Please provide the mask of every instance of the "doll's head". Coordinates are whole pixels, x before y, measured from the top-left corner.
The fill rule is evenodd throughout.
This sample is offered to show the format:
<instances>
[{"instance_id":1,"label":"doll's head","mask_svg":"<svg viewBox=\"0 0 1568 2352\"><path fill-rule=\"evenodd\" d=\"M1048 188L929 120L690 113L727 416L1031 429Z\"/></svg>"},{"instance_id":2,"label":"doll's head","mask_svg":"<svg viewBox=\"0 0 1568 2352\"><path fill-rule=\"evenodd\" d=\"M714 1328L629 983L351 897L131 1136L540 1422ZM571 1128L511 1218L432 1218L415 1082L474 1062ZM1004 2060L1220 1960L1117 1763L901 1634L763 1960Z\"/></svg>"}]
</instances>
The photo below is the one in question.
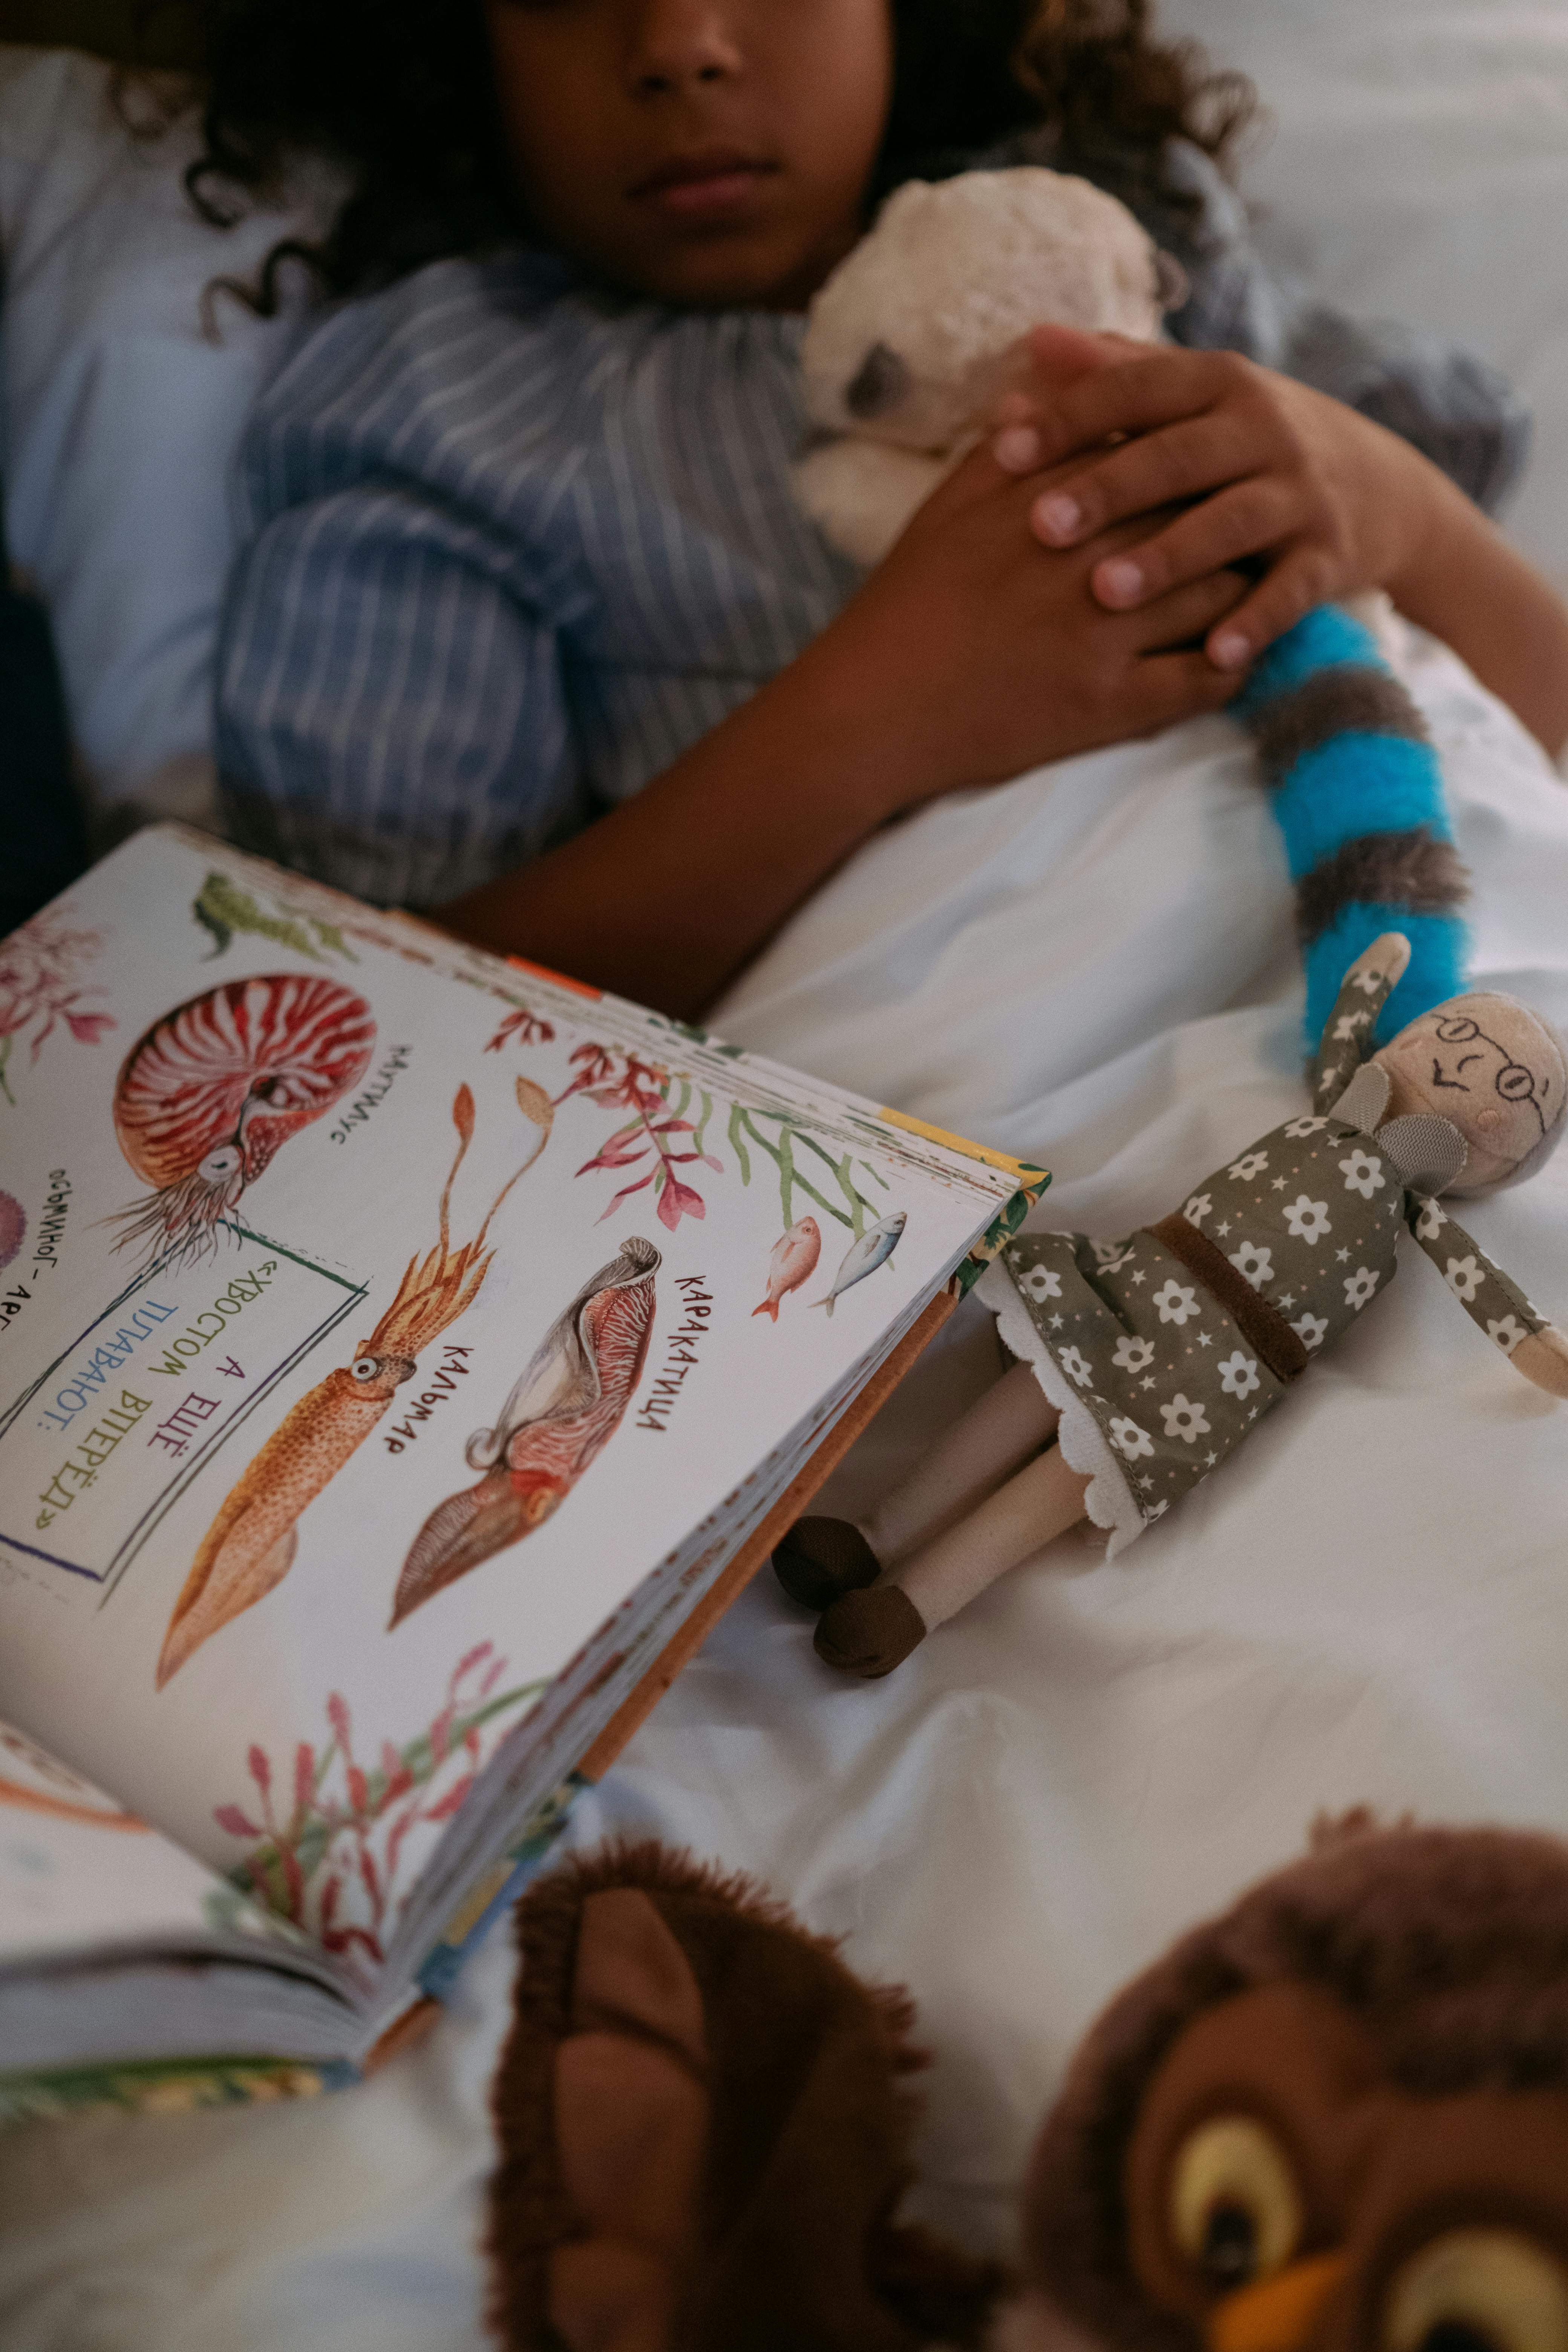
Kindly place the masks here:
<instances>
[{"instance_id":1,"label":"doll's head","mask_svg":"<svg viewBox=\"0 0 1568 2352\"><path fill-rule=\"evenodd\" d=\"M1484 1830L1375 1829L1358 1819L1184 1940L1116 2000L1087 2037L1035 2153L1024 2216L1031 2271L1056 2305L1110 2352L1561 2352L1568 2343L1568 1846L1547 1837Z\"/></svg>"},{"instance_id":2,"label":"doll's head","mask_svg":"<svg viewBox=\"0 0 1568 2352\"><path fill-rule=\"evenodd\" d=\"M1568 1100L1568 1066L1562 1042L1536 1013L1514 998L1494 992L1478 992L1447 1000L1413 1021L1373 1057L1391 1081L1386 1118L1441 1118L1458 1131L1466 1154L1461 1172L1443 1189L1458 1196L1473 1196L1515 1183L1534 1173L1562 1139Z\"/></svg>"},{"instance_id":3,"label":"doll's head","mask_svg":"<svg viewBox=\"0 0 1568 2352\"><path fill-rule=\"evenodd\" d=\"M869 233L827 280L812 307L802 354L810 415L818 426L922 452L945 452L985 413L1002 385L999 365L1032 327L1047 321L1155 340L1161 332L1167 270L1150 237L1122 204L1083 180L1033 167L969 172L939 184L910 181L891 195Z\"/></svg>"}]
</instances>

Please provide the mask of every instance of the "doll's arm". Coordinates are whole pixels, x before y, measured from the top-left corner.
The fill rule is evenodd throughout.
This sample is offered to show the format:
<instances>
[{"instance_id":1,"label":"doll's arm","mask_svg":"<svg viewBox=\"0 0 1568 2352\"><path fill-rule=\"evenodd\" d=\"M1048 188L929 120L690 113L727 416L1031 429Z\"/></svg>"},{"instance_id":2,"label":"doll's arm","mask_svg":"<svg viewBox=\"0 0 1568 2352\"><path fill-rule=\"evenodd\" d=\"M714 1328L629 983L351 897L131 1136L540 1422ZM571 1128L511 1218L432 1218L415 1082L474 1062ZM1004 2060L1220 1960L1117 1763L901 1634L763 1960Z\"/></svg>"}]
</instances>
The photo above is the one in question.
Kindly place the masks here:
<instances>
[{"instance_id":1,"label":"doll's arm","mask_svg":"<svg viewBox=\"0 0 1568 2352\"><path fill-rule=\"evenodd\" d=\"M1399 932L1384 933L1357 957L1349 968L1325 1025L1317 1053L1310 1068L1315 1113L1329 1113L1367 1057L1378 1015L1410 962L1410 942Z\"/></svg>"},{"instance_id":2,"label":"doll's arm","mask_svg":"<svg viewBox=\"0 0 1568 2352\"><path fill-rule=\"evenodd\" d=\"M1552 1395L1568 1398L1568 1338L1541 1317L1522 1292L1436 1202L1412 1195L1407 1200L1407 1222L1414 1236L1477 1325L1527 1380Z\"/></svg>"}]
</instances>

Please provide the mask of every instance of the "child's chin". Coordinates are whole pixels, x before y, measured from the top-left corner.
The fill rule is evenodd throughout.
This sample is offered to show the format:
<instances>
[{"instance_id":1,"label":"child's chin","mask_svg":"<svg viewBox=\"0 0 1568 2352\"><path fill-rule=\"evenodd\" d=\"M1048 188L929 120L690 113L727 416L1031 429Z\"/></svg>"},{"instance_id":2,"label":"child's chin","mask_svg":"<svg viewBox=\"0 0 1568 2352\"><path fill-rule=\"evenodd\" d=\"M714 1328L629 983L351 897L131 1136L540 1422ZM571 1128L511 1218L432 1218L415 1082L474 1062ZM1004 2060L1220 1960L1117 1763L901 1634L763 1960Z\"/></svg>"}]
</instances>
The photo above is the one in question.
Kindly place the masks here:
<instances>
[{"instance_id":1,"label":"child's chin","mask_svg":"<svg viewBox=\"0 0 1568 2352\"><path fill-rule=\"evenodd\" d=\"M826 269L816 269L795 241L754 225L722 228L714 225L621 258L605 272L627 289L675 307L709 310L805 309Z\"/></svg>"}]
</instances>

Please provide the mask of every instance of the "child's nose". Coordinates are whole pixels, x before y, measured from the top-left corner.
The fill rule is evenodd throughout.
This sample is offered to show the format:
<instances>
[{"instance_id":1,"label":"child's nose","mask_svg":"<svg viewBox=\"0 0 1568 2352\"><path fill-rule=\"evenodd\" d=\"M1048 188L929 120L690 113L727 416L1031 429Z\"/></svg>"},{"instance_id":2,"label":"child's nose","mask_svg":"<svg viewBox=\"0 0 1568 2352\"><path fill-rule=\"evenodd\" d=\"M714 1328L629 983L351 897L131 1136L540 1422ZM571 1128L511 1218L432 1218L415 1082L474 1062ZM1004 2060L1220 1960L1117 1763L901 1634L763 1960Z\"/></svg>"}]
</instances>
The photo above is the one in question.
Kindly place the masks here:
<instances>
[{"instance_id":1,"label":"child's nose","mask_svg":"<svg viewBox=\"0 0 1568 2352\"><path fill-rule=\"evenodd\" d=\"M637 14L630 59L637 88L646 91L679 90L700 82L727 79L740 70L742 57L732 21L734 10L719 0L643 0Z\"/></svg>"}]
</instances>

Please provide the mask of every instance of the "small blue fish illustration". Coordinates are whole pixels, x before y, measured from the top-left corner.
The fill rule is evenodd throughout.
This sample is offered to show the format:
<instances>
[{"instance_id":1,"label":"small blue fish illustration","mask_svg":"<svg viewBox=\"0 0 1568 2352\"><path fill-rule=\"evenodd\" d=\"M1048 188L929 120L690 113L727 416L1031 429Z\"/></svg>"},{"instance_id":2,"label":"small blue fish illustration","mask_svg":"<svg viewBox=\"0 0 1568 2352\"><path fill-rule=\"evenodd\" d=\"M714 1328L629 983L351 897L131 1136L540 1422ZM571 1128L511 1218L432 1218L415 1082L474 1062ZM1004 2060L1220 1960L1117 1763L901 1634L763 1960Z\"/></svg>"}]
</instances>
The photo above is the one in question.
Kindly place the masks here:
<instances>
[{"instance_id":1,"label":"small blue fish illustration","mask_svg":"<svg viewBox=\"0 0 1568 2352\"><path fill-rule=\"evenodd\" d=\"M847 1250L826 1298L812 1303L813 1307L826 1307L830 1318L837 1297L889 1261L907 1225L907 1213L897 1210L867 1230Z\"/></svg>"}]
</instances>

